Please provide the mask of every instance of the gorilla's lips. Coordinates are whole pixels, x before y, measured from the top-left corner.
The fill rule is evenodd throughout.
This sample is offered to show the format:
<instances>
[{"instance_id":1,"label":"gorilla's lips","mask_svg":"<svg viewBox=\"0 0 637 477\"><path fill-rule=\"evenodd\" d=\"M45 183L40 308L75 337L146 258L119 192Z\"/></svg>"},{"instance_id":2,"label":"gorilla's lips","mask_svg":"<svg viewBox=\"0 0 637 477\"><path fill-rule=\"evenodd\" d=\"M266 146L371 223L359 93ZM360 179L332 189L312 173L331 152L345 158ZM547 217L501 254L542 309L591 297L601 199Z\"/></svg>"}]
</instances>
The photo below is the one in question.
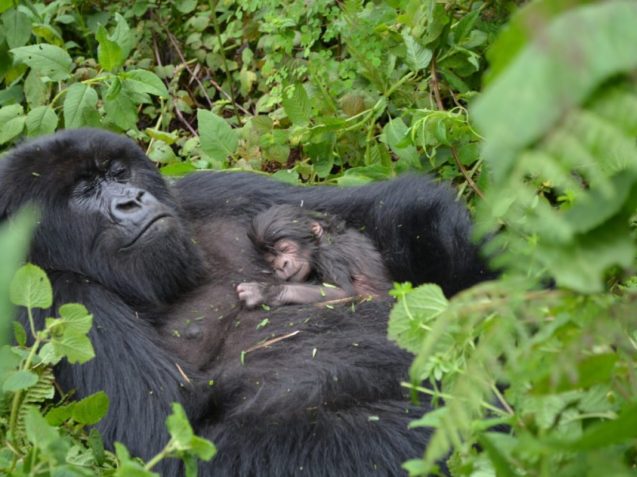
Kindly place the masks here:
<instances>
[{"instance_id":1,"label":"gorilla's lips","mask_svg":"<svg viewBox=\"0 0 637 477\"><path fill-rule=\"evenodd\" d=\"M162 212L151 218L139 228L139 232L135 235L129 243L125 245L122 249L126 249L131 247L146 236L153 233L157 229L162 227L152 227L156 224L163 220L167 219L171 219L174 217L167 213Z\"/></svg>"}]
</instances>

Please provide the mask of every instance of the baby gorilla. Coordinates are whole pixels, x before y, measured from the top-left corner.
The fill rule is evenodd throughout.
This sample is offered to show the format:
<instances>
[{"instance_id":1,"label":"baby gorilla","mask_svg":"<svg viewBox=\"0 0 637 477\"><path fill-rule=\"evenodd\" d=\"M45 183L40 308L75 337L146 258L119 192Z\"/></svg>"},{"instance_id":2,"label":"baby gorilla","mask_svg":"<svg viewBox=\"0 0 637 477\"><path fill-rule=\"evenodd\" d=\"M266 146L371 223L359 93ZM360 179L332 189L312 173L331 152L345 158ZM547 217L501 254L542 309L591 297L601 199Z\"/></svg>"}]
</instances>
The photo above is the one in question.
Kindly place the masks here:
<instances>
[{"instance_id":1,"label":"baby gorilla","mask_svg":"<svg viewBox=\"0 0 637 477\"><path fill-rule=\"evenodd\" d=\"M238 298L249 307L260 305L308 304L359 296L384 296L391 287L388 273L377 250L369 238L353 229L346 227L343 221L334 216L289 205L276 205L254 217L248 232L249 238L271 268L273 272L284 284L274 284L254 282L241 283L237 287Z\"/></svg>"}]
</instances>

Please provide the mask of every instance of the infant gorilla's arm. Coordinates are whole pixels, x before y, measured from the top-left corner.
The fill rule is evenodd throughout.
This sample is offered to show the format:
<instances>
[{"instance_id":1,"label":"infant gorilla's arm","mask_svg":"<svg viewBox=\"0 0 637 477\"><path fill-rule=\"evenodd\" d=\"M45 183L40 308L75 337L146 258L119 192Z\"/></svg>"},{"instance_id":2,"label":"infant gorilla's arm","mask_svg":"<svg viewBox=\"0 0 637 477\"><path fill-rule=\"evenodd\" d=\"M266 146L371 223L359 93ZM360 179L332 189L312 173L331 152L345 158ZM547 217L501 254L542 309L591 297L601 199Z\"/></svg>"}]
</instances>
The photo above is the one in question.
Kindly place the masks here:
<instances>
[{"instance_id":1,"label":"infant gorilla's arm","mask_svg":"<svg viewBox=\"0 0 637 477\"><path fill-rule=\"evenodd\" d=\"M239 299L244 302L247 307L252 308L262 304L266 304L274 306L289 304L309 304L340 299L351 296L351 294L342 289L332 285L327 284L319 285L299 283L281 284L271 284L256 282L245 282L237 285L237 291Z\"/></svg>"}]
</instances>

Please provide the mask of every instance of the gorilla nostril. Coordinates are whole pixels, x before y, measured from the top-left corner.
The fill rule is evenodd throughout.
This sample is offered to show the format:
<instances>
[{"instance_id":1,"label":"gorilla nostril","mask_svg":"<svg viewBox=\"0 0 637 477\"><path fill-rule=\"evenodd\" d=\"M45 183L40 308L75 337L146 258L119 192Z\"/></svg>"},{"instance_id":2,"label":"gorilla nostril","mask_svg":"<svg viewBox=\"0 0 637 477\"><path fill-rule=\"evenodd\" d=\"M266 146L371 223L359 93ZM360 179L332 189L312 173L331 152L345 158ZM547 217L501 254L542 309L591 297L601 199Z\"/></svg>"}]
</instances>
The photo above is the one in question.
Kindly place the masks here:
<instances>
[{"instance_id":1,"label":"gorilla nostril","mask_svg":"<svg viewBox=\"0 0 637 477\"><path fill-rule=\"evenodd\" d=\"M128 202L118 204L116 207L118 211L127 212L135 209L138 208L138 204L132 201L126 201Z\"/></svg>"}]
</instances>

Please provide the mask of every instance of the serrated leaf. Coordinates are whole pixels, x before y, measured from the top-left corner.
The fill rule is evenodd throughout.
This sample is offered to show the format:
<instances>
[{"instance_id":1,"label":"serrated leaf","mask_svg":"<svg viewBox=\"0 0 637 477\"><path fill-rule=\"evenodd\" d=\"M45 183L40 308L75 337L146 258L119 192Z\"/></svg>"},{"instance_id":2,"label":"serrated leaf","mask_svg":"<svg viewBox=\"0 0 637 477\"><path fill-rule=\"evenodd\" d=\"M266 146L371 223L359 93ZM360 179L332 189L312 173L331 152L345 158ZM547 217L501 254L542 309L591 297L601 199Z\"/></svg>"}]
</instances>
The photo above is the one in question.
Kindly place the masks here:
<instances>
[{"instance_id":1,"label":"serrated leaf","mask_svg":"<svg viewBox=\"0 0 637 477\"><path fill-rule=\"evenodd\" d=\"M26 117L25 125L26 125L28 135L32 137L51 133L56 130L58 122L58 117L54 110L49 106L40 106L31 110Z\"/></svg>"},{"instance_id":2,"label":"serrated leaf","mask_svg":"<svg viewBox=\"0 0 637 477\"><path fill-rule=\"evenodd\" d=\"M229 156L233 156L236 151L238 143L238 134L224 119L209 111L198 109L197 113L198 125L202 151L208 156L219 163L224 164Z\"/></svg>"},{"instance_id":3,"label":"serrated leaf","mask_svg":"<svg viewBox=\"0 0 637 477\"><path fill-rule=\"evenodd\" d=\"M97 106L98 96L96 91L91 87L82 83L76 83L68 88L63 108L64 112L64 116L65 128L70 129L85 126L99 126L99 118L97 110Z\"/></svg>"},{"instance_id":4,"label":"serrated leaf","mask_svg":"<svg viewBox=\"0 0 637 477\"><path fill-rule=\"evenodd\" d=\"M88 311L84 305L75 303L61 305L59 311L60 319L64 325L65 333L69 333L85 335L89 332L92 326L92 316Z\"/></svg>"},{"instance_id":5,"label":"serrated leaf","mask_svg":"<svg viewBox=\"0 0 637 477\"><path fill-rule=\"evenodd\" d=\"M446 310L449 304L440 287L434 284L426 284L416 288L398 300L397 304L392 308L388 328L388 337L405 349L414 353L418 352L429 328L428 324L434 320Z\"/></svg>"},{"instance_id":6,"label":"serrated leaf","mask_svg":"<svg viewBox=\"0 0 637 477\"><path fill-rule=\"evenodd\" d=\"M31 20L26 14L16 9L13 9L2 14L2 23L5 30L4 32L7 44L11 48L21 47L27 43L31 35Z\"/></svg>"},{"instance_id":7,"label":"serrated leaf","mask_svg":"<svg viewBox=\"0 0 637 477\"><path fill-rule=\"evenodd\" d=\"M46 309L51 307L53 297L51 284L45 272L38 266L31 264L26 264L17 271L10 285L10 299L13 304L30 308L41 308Z\"/></svg>"},{"instance_id":8,"label":"serrated leaf","mask_svg":"<svg viewBox=\"0 0 637 477\"><path fill-rule=\"evenodd\" d=\"M61 339L53 338L51 342L57 354L65 356L70 363L84 363L95 357L94 350L90 340L85 336L65 333Z\"/></svg>"},{"instance_id":9,"label":"serrated leaf","mask_svg":"<svg viewBox=\"0 0 637 477\"><path fill-rule=\"evenodd\" d=\"M60 81L69 78L72 64L72 60L69 54L63 49L57 46L43 43L39 44L10 49L16 60L25 64L39 72L41 76L46 76L55 81Z\"/></svg>"},{"instance_id":10,"label":"serrated leaf","mask_svg":"<svg viewBox=\"0 0 637 477\"><path fill-rule=\"evenodd\" d=\"M4 382L3 387L3 392L15 392L21 390L23 390L35 385L38 381L38 375L30 371L26 370L21 370L13 373L8 376Z\"/></svg>"},{"instance_id":11,"label":"serrated leaf","mask_svg":"<svg viewBox=\"0 0 637 477\"><path fill-rule=\"evenodd\" d=\"M293 88L291 96L285 96L282 100L283 107L288 117L293 124L301 126L307 125L309 123L312 113L310 101L306 91L302 84L296 84Z\"/></svg>"},{"instance_id":12,"label":"serrated leaf","mask_svg":"<svg viewBox=\"0 0 637 477\"><path fill-rule=\"evenodd\" d=\"M98 48L98 61L104 70L112 72L123 64L124 60L123 52L118 44L110 39L109 40L107 29L102 25L100 25L97 30L95 37L99 43Z\"/></svg>"},{"instance_id":13,"label":"serrated leaf","mask_svg":"<svg viewBox=\"0 0 637 477\"><path fill-rule=\"evenodd\" d=\"M108 411L109 405L109 398L102 390L75 403L75 405L72 410L72 418L78 423L86 425L93 425L100 421L105 416Z\"/></svg>"},{"instance_id":14,"label":"serrated leaf","mask_svg":"<svg viewBox=\"0 0 637 477\"><path fill-rule=\"evenodd\" d=\"M120 77L128 88L137 93L146 93L164 98L168 98L168 92L164 84L160 78L152 72L144 70L133 70L120 75Z\"/></svg>"},{"instance_id":15,"label":"serrated leaf","mask_svg":"<svg viewBox=\"0 0 637 477\"><path fill-rule=\"evenodd\" d=\"M403 32L403 38L406 48L406 61L412 71L417 72L426 68L431 61L433 54L431 50L422 46L407 32Z\"/></svg>"}]
</instances>

